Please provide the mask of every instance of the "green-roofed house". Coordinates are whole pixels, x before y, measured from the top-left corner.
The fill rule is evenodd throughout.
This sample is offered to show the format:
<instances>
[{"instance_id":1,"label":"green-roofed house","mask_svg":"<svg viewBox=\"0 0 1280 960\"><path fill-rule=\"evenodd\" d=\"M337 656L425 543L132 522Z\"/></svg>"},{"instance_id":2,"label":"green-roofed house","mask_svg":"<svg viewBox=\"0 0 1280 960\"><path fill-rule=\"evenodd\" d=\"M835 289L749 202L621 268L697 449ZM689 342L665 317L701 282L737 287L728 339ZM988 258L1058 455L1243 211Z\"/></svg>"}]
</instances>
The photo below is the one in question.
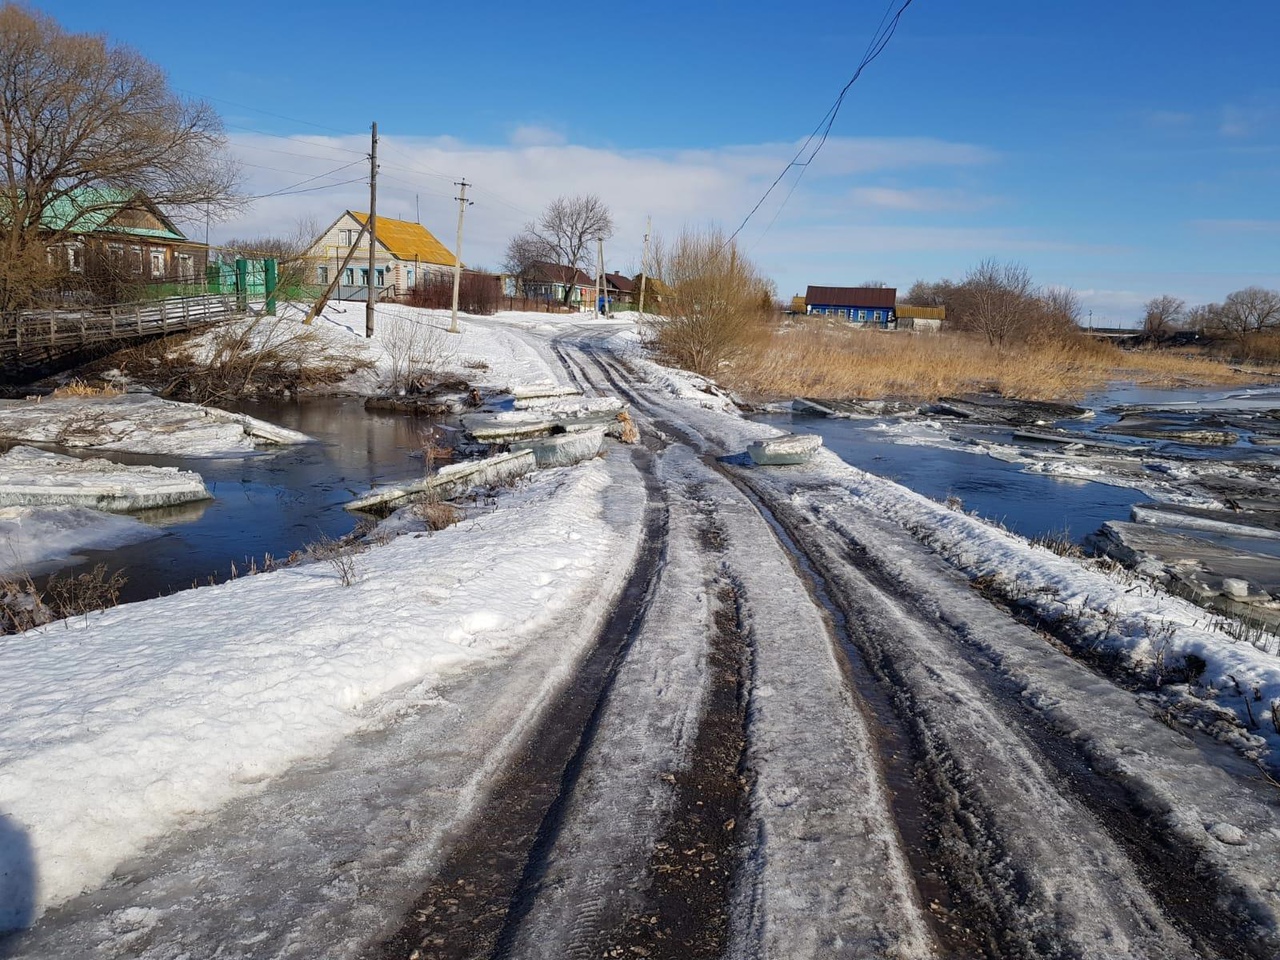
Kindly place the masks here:
<instances>
[{"instance_id":1,"label":"green-roofed house","mask_svg":"<svg viewBox=\"0 0 1280 960\"><path fill-rule=\"evenodd\" d=\"M51 262L60 262L70 274L109 275L123 281L140 283L193 282L203 277L208 258L208 248L202 243L190 241L153 202L139 192L97 187L84 187L55 198L44 210L40 223L55 240L48 249Z\"/></svg>"}]
</instances>

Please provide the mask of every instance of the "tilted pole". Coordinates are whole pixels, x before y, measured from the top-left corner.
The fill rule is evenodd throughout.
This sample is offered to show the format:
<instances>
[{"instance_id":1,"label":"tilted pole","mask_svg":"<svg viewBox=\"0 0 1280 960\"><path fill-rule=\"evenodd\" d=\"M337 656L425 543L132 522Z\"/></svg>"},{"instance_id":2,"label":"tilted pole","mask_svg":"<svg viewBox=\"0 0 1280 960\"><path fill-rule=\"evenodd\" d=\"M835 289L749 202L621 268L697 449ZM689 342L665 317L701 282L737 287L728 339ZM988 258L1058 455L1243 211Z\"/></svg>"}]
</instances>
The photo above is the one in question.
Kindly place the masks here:
<instances>
[{"instance_id":1,"label":"tilted pole","mask_svg":"<svg viewBox=\"0 0 1280 960\"><path fill-rule=\"evenodd\" d=\"M598 250L598 261L596 303L596 315L601 316L606 312L607 304L607 282L605 276L605 269L603 249L603 236L597 236Z\"/></svg>"},{"instance_id":2,"label":"tilted pole","mask_svg":"<svg viewBox=\"0 0 1280 960\"><path fill-rule=\"evenodd\" d=\"M461 269L461 252L465 209L470 203L466 198L466 191L469 184L464 180L454 184L460 188L460 195L455 198L459 203L459 208L456 243L455 248L455 261L452 296L452 307L450 333L460 333L457 318L458 311Z\"/></svg>"},{"instance_id":3,"label":"tilted pole","mask_svg":"<svg viewBox=\"0 0 1280 960\"><path fill-rule=\"evenodd\" d=\"M361 228L352 242L345 257L339 263L333 278L312 307L303 321L304 325L310 325L317 315L321 312L336 288L340 285L342 273L351 262L362 238L368 230L367 221Z\"/></svg>"}]
</instances>

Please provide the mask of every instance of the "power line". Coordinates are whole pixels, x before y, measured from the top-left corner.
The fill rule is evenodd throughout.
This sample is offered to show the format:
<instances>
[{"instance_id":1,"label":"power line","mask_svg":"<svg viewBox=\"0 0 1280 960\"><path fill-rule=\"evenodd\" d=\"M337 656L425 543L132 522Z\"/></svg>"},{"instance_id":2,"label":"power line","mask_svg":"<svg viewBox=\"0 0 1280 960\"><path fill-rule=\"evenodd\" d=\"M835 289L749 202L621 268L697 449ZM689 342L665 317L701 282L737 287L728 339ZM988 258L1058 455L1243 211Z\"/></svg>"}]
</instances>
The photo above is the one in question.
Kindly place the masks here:
<instances>
[{"instance_id":1,"label":"power line","mask_svg":"<svg viewBox=\"0 0 1280 960\"><path fill-rule=\"evenodd\" d=\"M249 199L263 199L292 192L304 192L293 189L320 179L332 176L359 163L363 162L363 158L343 165L326 172L312 176L293 184L267 194L252 197ZM337 186L342 184L331 184L311 189L321 189L325 186ZM275 169L262 167L261 169ZM290 171L276 171L280 172L292 172ZM252 163L247 165L254 166Z\"/></svg>"},{"instance_id":2,"label":"power line","mask_svg":"<svg viewBox=\"0 0 1280 960\"><path fill-rule=\"evenodd\" d=\"M283 196L290 196L310 192L331 189L355 183L367 182L364 176L329 184L324 184L307 188L292 190L282 190L263 195L245 198L251 200L258 200Z\"/></svg>"},{"instance_id":3,"label":"power line","mask_svg":"<svg viewBox=\"0 0 1280 960\"><path fill-rule=\"evenodd\" d=\"M737 237L779 184L793 168L799 168L796 184L825 144L847 94L866 68L879 57L896 31L900 18L914 0L904 0L890 19L887 14L897 0L892 0L869 43L861 61L850 79L841 90L833 103L815 129L810 133L793 158L783 169L739 225L725 241L725 247ZM815 138L819 141L808 151ZM794 183L787 200L796 187Z\"/></svg>"}]
</instances>

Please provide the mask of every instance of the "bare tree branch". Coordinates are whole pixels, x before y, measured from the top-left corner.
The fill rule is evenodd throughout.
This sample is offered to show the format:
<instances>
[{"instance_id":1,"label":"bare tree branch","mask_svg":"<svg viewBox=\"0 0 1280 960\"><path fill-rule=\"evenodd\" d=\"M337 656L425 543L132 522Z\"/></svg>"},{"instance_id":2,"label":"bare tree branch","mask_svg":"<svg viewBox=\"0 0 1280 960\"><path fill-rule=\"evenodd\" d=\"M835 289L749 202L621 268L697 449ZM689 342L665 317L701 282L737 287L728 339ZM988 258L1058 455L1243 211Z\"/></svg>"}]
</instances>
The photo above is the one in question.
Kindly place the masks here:
<instances>
[{"instance_id":1,"label":"bare tree branch","mask_svg":"<svg viewBox=\"0 0 1280 960\"><path fill-rule=\"evenodd\" d=\"M562 196L551 202L536 223L528 223L508 244L505 265L508 271L525 279L534 264L547 263L568 267L571 275L576 269L589 273L594 263L592 244L599 238L608 239L612 238L614 226L609 209L599 197L593 194ZM567 285L565 299L567 303L571 294L571 286Z\"/></svg>"}]
</instances>

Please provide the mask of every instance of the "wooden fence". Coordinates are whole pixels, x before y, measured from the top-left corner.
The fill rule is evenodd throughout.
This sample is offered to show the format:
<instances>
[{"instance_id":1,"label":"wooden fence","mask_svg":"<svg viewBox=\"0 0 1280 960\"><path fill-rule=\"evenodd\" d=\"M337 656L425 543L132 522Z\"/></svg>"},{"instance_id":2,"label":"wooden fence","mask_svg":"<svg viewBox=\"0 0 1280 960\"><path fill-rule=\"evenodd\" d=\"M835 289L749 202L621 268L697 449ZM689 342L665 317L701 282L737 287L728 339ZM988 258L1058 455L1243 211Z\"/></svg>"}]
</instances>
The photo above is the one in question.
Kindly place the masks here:
<instances>
[{"instance_id":1,"label":"wooden fence","mask_svg":"<svg viewBox=\"0 0 1280 960\"><path fill-rule=\"evenodd\" d=\"M56 362L59 357L78 353L86 349L115 342L125 342L187 331L210 325L245 313L233 295L205 295L102 307L40 310L0 316L0 363L6 371L14 371Z\"/></svg>"}]
</instances>

